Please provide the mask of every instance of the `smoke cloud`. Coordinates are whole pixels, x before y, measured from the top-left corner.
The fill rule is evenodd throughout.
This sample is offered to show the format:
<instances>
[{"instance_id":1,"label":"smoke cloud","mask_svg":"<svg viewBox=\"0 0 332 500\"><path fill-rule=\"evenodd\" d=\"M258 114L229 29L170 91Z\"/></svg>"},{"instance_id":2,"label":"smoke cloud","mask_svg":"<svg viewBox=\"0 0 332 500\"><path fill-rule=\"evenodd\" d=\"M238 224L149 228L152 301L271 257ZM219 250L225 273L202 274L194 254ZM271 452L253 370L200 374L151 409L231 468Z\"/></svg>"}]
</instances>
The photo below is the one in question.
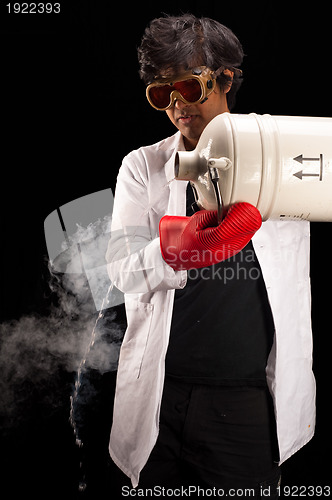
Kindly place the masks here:
<instances>
[{"instance_id":1,"label":"smoke cloud","mask_svg":"<svg viewBox=\"0 0 332 500\"><path fill-rule=\"evenodd\" d=\"M118 315L123 303L109 280L107 284L108 294L103 305L96 310L96 294L92 293L91 282L94 268L97 275L100 268L101 255L106 253L110 217L108 216L84 227L78 224L75 232L62 244L62 252L57 256L58 262L54 266L54 261L48 263L50 280L48 284L53 299L46 315L36 313L23 316L19 319L7 321L0 325L0 415L3 429L11 430L22 423L33 398L42 400L44 407L55 408L64 403L57 384L64 373L71 374L72 386L71 413L72 423L75 431L75 421L79 416L75 409L75 405L78 401L78 407L88 403L92 396L93 388L87 393L88 384L84 384L84 397L80 391L82 379L89 371L94 370L101 374L116 370L120 347L125 327L124 320ZM106 283L105 278L101 290L105 290ZM84 248L84 258L82 267L82 248ZM116 303L118 307L111 306Z\"/></svg>"}]
</instances>

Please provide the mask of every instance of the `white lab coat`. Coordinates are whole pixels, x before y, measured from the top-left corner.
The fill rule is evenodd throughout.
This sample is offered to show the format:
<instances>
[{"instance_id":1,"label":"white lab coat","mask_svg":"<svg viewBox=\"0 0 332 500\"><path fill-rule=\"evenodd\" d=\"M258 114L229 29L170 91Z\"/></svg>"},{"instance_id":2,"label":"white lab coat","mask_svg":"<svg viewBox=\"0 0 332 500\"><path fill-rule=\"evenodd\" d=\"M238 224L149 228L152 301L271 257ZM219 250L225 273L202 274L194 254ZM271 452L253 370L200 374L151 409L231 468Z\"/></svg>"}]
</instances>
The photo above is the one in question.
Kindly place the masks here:
<instances>
[{"instance_id":1,"label":"white lab coat","mask_svg":"<svg viewBox=\"0 0 332 500\"><path fill-rule=\"evenodd\" d=\"M125 302L128 325L120 352L114 408L113 422L110 439L110 454L114 461L131 480L134 487L138 484L140 474L158 437L159 415L164 379L164 361L168 344L175 289L185 287L187 275L186 271L175 271L163 260L160 250L158 231L160 218L165 215L185 215L187 182L174 180L173 164L176 151L183 148L181 133L177 131L175 135L156 144L133 151L125 158L119 172L116 189L112 225L112 233L107 253L108 270L111 281L125 293ZM281 464L311 439L315 425L315 383L312 368L311 302L309 268L309 223L305 221L265 221L253 239L253 245L261 267L275 323L275 336L266 371L268 386L273 397Z\"/></svg>"}]
</instances>

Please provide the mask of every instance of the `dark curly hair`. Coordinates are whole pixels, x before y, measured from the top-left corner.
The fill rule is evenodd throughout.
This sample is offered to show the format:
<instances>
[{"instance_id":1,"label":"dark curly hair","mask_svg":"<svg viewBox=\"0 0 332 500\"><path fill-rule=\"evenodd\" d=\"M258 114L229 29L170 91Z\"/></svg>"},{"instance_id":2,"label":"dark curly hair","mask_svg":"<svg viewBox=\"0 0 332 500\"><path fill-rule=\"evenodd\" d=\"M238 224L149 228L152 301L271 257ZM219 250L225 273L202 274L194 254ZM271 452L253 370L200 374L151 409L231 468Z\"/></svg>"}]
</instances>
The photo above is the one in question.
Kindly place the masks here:
<instances>
[{"instance_id":1,"label":"dark curly hair","mask_svg":"<svg viewBox=\"0 0 332 500\"><path fill-rule=\"evenodd\" d=\"M231 30L218 22L206 17L198 18L191 14L185 14L179 17L167 16L153 19L145 31L138 52L140 68L139 75L147 86L154 78L158 77L164 72L171 69L174 73L178 71L204 65L213 70L217 70L221 67L232 69L237 68L241 65L244 54L240 42ZM235 96L242 82L241 77L241 72L235 72L231 89L227 94L228 106L230 110L235 104ZM229 84L231 78L223 73L216 79L222 89Z\"/></svg>"}]
</instances>

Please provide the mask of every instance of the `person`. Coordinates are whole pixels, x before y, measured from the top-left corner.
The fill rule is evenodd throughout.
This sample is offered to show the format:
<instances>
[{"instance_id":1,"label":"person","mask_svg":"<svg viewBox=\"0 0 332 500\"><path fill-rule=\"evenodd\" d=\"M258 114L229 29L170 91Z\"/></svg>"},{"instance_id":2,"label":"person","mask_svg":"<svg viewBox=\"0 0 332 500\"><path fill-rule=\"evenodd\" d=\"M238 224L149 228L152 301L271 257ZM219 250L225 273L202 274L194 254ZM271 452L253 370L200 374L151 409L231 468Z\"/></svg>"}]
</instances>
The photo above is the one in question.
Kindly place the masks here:
<instances>
[{"instance_id":1,"label":"person","mask_svg":"<svg viewBox=\"0 0 332 500\"><path fill-rule=\"evenodd\" d=\"M315 424L315 382L312 370L312 343L310 309L309 255L309 223L305 221L261 221L258 210L244 201L231 207L219 225L215 213L198 209L190 182L174 180L174 160L177 151L194 149L206 125L217 115L232 110L242 79L240 67L243 59L243 47L231 30L214 20L186 14L176 17L167 15L153 20L146 29L138 51L141 77L146 85L148 102L156 109L164 111L178 130L174 135L154 144L131 152L124 159L117 177L111 235L106 257L110 279L125 295L127 327L120 353L109 450L117 469L117 487L149 488L157 494L157 488L172 488L174 493L202 495L201 487L208 495L215 487L236 498L248 495L277 497L281 464L312 438Z\"/></svg>"}]
</instances>

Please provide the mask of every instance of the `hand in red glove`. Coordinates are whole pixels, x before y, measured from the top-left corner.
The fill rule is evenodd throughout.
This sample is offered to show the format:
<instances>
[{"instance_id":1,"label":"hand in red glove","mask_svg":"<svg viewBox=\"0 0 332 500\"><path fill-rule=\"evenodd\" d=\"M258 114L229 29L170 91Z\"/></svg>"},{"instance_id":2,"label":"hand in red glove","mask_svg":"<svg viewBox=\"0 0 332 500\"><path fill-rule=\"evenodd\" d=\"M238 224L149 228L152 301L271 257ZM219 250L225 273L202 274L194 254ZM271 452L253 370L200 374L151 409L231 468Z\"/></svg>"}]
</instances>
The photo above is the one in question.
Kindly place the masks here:
<instances>
[{"instance_id":1,"label":"hand in red glove","mask_svg":"<svg viewBox=\"0 0 332 500\"><path fill-rule=\"evenodd\" d=\"M217 211L198 211L192 217L164 216L160 221L159 228L161 252L165 261L175 270L186 270L205 267L225 260L236 254L244 248L262 224L261 216L258 210L249 203L242 202L234 205L229 209L227 215L221 223L217 225Z\"/></svg>"}]
</instances>

